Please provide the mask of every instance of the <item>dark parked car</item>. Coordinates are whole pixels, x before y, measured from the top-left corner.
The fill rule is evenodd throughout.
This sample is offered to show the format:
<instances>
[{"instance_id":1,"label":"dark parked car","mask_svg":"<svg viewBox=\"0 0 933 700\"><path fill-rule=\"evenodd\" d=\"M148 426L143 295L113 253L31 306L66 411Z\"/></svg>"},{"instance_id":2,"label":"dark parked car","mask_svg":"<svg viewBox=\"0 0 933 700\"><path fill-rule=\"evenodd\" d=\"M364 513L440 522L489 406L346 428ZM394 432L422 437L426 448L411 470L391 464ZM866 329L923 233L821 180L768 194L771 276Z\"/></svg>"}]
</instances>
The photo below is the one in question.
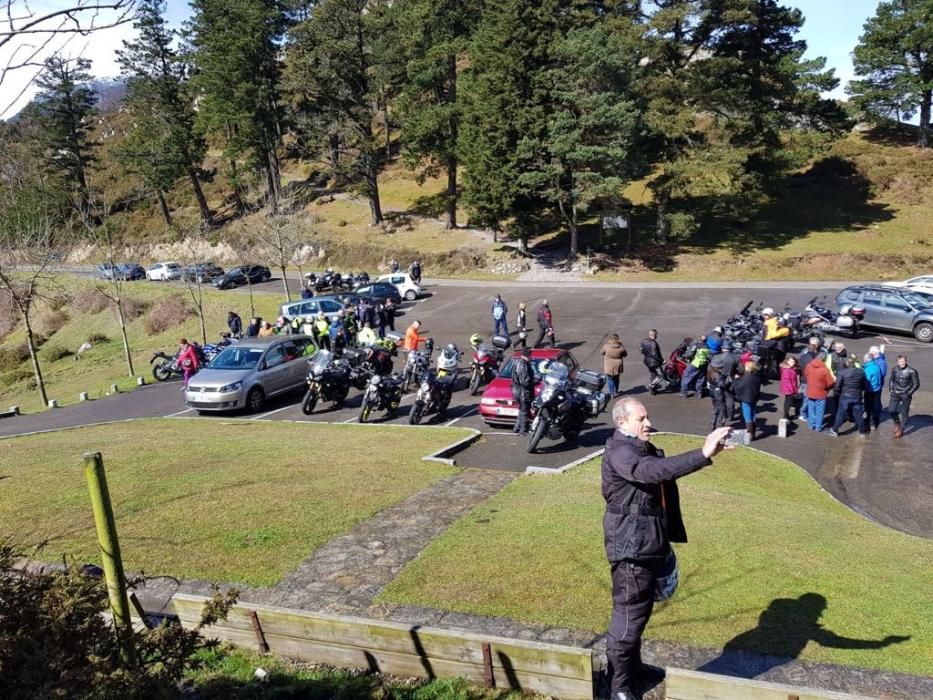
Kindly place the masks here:
<instances>
[{"instance_id":1,"label":"dark parked car","mask_svg":"<svg viewBox=\"0 0 933 700\"><path fill-rule=\"evenodd\" d=\"M856 305L864 309L865 315L861 325L868 327L912 333L916 339L922 342L933 342L933 305L924 297L902 287L875 285L858 285L845 288L836 297L837 308L846 305Z\"/></svg>"},{"instance_id":2,"label":"dark parked car","mask_svg":"<svg viewBox=\"0 0 933 700\"><path fill-rule=\"evenodd\" d=\"M352 290L353 294L372 298L383 304L389 297L397 304L401 304L401 296L398 289L393 284L382 282L377 282L359 286Z\"/></svg>"},{"instance_id":3,"label":"dark parked car","mask_svg":"<svg viewBox=\"0 0 933 700\"><path fill-rule=\"evenodd\" d=\"M97 266L98 276L103 279L132 280L138 280L145 279L146 275L146 270L139 265L134 263L123 263L113 264L105 263Z\"/></svg>"},{"instance_id":4,"label":"dark parked car","mask_svg":"<svg viewBox=\"0 0 933 700\"><path fill-rule=\"evenodd\" d=\"M185 268L183 274L183 280L190 282L208 283L215 278L224 275L224 270L215 264L210 262L200 262Z\"/></svg>"},{"instance_id":5,"label":"dark parked car","mask_svg":"<svg viewBox=\"0 0 933 700\"><path fill-rule=\"evenodd\" d=\"M268 281L271 277L271 273L268 268L260 265L244 265L229 269L223 276L215 277L212 281L213 286L219 289L225 289Z\"/></svg>"}]
</instances>

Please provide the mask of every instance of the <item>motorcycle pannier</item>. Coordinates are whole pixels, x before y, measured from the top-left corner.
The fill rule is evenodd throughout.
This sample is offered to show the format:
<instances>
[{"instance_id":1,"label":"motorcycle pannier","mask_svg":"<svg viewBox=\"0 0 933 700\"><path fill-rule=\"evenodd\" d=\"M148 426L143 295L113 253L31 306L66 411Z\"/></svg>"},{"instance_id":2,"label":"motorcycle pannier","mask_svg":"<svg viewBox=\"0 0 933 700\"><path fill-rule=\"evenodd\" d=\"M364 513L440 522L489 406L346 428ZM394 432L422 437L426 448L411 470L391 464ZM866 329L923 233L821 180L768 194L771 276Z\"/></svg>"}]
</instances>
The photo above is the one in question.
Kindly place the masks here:
<instances>
[{"instance_id":1,"label":"motorcycle pannier","mask_svg":"<svg viewBox=\"0 0 933 700\"><path fill-rule=\"evenodd\" d=\"M575 376L575 382L578 388L586 392L591 393L601 391L605 385L606 381L606 375L593 370L577 369Z\"/></svg>"},{"instance_id":2,"label":"motorcycle pannier","mask_svg":"<svg viewBox=\"0 0 933 700\"><path fill-rule=\"evenodd\" d=\"M500 335L494 335L491 341L493 346L497 348L502 350L506 349L511 346L511 341L509 337Z\"/></svg>"}]
</instances>

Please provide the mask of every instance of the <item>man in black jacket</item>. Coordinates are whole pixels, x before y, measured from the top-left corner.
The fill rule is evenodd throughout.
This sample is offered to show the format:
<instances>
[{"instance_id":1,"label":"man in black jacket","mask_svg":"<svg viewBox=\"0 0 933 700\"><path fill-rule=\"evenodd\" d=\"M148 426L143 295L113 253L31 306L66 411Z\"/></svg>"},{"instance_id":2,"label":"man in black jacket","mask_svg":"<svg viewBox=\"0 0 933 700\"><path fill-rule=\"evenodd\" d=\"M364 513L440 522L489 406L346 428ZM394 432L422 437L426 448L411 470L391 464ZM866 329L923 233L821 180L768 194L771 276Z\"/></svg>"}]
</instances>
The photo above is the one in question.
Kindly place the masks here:
<instances>
[{"instance_id":1,"label":"man in black jacket","mask_svg":"<svg viewBox=\"0 0 933 700\"><path fill-rule=\"evenodd\" d=\"M242 333L242 321L240 316L233 311L229 311L227 321L228 328L232 337L235 338L240 338Z\"/></svg>"},{"instance_id":2,"label":"man in black jacket","mask_svg":"<svg viewBox=\"0 0 933 700\"><path fill-rule=\"evenodd\" d=\"M525 346L520 353L516 353L513 362L511 384L513 397L518 403L518 413L514 433L523 434L528 432L528 420L531 402L533 397L535 382L534 372L531 363L531 349Z\"/></svg>"},{"instance_id":3,"label":"man in black jacket","mask_svg":"<svg viewBox=\"0 0 933 700\"><path fill-rule=\"evenodd\" d=\"M655 394L664 380L662 369L664 360L657 339L657 331L654 329L650 329L647 337L641 341L640 348L644 363L649 370L650 375L648 388L651 393Z\"/></svg>"},{"instance_id":4,"label":"man in black jacket","mask_svg":"<svg viewBox=\"0 0 933 700\"><path fill-rule=\"evenodd\" d=\"M912 397L919 387L919 374L915 368L908 366L906 355L897 355L897 365L890 374L889 386L890 398L889 410L895 425L893 435L896 439L902 437L907 424Z\"/></svg>"},{"instance_id":5,"label":"man in black jacket","mask_svg":"<svg viewBox=\"0 0 933 700\"><path fill-rule=\"evenodd\" d=\"M730 427L717 428L708 435L702 448L675 457L665 458L663 452L650 443L651 424L645 406L635 398L623 398L613 407L613 421L618 429L607 442L602 464L602 493L607 505L603 521L605 550L611 567L613 610L607 637L607 653L613 700L629 700L636 697L636 687L654 674L641 661L641 636L653 609L655 583L671 551L670 542L686 542L686 533L680 510L676 479L710 465L711 459L723 449L723 442L730 432Z\"/></svg>"},{"instance_id":6,"label":"man in black jacket","mask_svg":"<svg viewBox=\"0 0 933 700\"><path fill-rule=\"evenodd\" d=\"M863 396L867 383L864 370L858 366L854 357L846 357L843 369L837 374L835 388L837 399L837 406L833 428L826 432L832 436L836 437L850 409L859 433L865 433Z\"/></svg>"}]
</instances>

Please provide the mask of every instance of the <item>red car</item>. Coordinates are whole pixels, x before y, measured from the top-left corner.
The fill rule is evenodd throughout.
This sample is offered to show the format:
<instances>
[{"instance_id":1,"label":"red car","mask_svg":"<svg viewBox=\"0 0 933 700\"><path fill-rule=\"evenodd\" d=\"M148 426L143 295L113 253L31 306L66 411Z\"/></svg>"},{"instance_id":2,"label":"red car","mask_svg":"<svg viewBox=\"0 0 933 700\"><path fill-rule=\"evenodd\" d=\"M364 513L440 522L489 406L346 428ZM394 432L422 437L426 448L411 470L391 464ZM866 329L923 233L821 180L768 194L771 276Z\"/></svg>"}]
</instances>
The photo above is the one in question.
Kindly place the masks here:
<instances>
[{"instance_id":1,"label":"red car","mask_svg":"<svg viewBox=\"0 0 933 700\"><path fill-rule=\"evenodd\" d=\"M507 427L515 425L518 413L518 403L512 398L511 385L511 374L514 360L510 357L494 380L486 388L479 403L479 414L488 425ZM531 358L535 376L538 381L535 388L536 395L542 387L540 366L546 361L557 361L566 365L573 377L578 366L577 361L569 351L557 348L540 348L531 350Z\"/></svg>"}]
</instances>

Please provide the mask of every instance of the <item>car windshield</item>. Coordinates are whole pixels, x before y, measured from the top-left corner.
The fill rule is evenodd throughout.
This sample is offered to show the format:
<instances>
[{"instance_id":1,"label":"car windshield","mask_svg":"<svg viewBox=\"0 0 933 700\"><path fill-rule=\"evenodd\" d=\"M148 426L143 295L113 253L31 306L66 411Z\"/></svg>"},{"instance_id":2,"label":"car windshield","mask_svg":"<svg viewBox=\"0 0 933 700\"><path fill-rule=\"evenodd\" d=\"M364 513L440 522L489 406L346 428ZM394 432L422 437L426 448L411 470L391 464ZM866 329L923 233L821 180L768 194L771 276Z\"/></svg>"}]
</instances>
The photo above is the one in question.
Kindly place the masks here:
<instances>
[{"instance_id":1,"label":"car windshield","mask_svg":"<svg viewBox=\"0 0 933 700\"><path fill-rule=\"evenodd\" d=\"M901 295L903 299L917 309L925 309L931 306L930 304L926 299L915 293L904 293Z\"/></svg>"},{"instance_id":2,"label":"car windshield","mask_svg":"<svg viewBox=\"0 0 933 700\"><path fill-rule=\"evenodd\" d=\"M547 359L539 358L538 359L532 358L531 362L536 380L540 380L543 373L541 368L542 364L546 364L552 361ZM497 377L511 379L514 360L510 359L504 366Z\"/></svg>"},{"instance_id":3,"label":"car windshield","mask_svg":"<svg viewBox=\"0 0 933 700\"><path fill-rule=\"evenodd\" d=\"M263 353L262 348L251 348L232 346L223 351L209 363L208 368L220 370L241 370L254 369Z\"/></svg>"}]
</instances>

